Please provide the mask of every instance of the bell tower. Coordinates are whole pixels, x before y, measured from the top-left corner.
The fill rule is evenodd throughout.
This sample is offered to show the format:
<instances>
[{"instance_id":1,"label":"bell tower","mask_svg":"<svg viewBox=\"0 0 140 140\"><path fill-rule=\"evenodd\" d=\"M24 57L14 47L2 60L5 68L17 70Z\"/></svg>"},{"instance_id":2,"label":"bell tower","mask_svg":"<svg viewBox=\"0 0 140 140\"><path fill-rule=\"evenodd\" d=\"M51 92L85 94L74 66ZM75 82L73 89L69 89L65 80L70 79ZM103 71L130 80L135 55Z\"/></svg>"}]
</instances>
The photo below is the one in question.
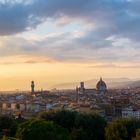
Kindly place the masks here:
<instances>
[{"instance_id":1,"label":"bell tower","mask_svg":"<svg viewBox=\"0 0 140 140\"><path fill-rule=\"evenodd\" d=\"M32 82L31 80L31 92L33 95L34 91L35 85L33 80Z\"/></svg>"}]
</instances>

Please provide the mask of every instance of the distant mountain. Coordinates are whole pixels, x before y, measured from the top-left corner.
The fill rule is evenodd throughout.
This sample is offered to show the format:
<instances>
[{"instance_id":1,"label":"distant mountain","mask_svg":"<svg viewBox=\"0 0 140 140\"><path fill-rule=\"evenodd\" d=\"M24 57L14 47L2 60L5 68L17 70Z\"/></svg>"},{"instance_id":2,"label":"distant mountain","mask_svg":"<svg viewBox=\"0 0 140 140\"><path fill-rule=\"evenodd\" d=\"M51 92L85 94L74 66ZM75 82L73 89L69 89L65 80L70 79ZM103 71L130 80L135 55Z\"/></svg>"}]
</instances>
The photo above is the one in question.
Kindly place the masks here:
<instances>
[{"instance_id":1,"label":"distant mountain","mask_svg":"<svg viewBox=\"0 0 140 140\"><path fill-rule=\"evenodd\" d=\"M126 78L106 78L104 79L103 79L106 83L109 89L110 88L123 88L132 87L130 88L135 87L140 87L140 80L133 80ZM80 82L74 82L72 83L64 83L55 85L51 88L64 89L73 89L77 86L79 86ZM85 81L84 81L86 89L87 88L95 88L97 83L99 80L100 79L93 79Z\"/></svg>"},{"instance_id":2,"label":"distant mountain","mask_svg":"<svg viewBox=\"0 0 140 140\"><path fill-rule=\"evenodd\" d=\"M131 88L140 88L140 80L136 81L132 81L134 82L128 84L127 86Z\"/></svg>"}]
</instances>

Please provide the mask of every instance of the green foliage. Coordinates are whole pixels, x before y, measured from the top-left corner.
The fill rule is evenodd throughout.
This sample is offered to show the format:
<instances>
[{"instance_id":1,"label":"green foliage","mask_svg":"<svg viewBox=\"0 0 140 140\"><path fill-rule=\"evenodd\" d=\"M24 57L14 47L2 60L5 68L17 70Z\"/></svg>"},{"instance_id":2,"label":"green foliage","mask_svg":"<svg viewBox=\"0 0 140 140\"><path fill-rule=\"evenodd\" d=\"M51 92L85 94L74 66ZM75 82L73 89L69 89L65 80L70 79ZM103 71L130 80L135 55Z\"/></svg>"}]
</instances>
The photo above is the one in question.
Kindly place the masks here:
<instances>
[{"instance_id":1,"label":"green foliage","mask_svg":"<svg viewBox=\"0 0 140 140\"><path fill-rule=\"evenodd\" d=\"M76 115L77 115L77 112L65 110L61 110L53 111L55 110L51 110L47 112L43 112L38 115L38 118L53 121L57 124L62 126L62 127L66 128L70 131L73 129Z\"/></svg>"},{"instance_id":2,"label":"green foliage","mask_svg":"<svg viewBox=\"0 0 140 140\"><path fill-rule=\"evenodd\" d=\"M45 121L41 120L29 120L31 121L26 121L26 122L20 125L17 131L16 137L20 139L21 140L69 140L69 135L66 129L62 128L61 126L57 125L52 122Z\"/></svg>"},{"instance_id":3,"label":"green foliage","mask_svg":"<svg viewBox=\"0 0 140 140\"><path fill-rule=\"evenodd\" d=\"M72 140L86 139L87 140L103 140L104 138L104 130L106 125L106 121L101 117L95 114L80 113L71 111L63 110L56 111L50 110L52 111L42 113L37 116L40 118L42 118L46 120L50 120L55 122L57 124L61 125L63 127L68 129L71 135Z\"/></svg>"},{"instance_id":4,"label":"green foliage","mask_svg":"<svg viewBox=\"0 0 140 140\"><path fill-rule=\"evenodd\" d=\"M116 120L112 122L106 127L106 131L105 136L106 134L106 140L131 140L132 138L133 137L134 137L136 133L136 129L140 128L140 120L136 119L119 119L117 120Z\"/></svg>"},{"instance_id":5,"label":"green foliage","mask_svg":"<svg viewBox=\"0 0 140 140\"><path fill-rule=\"evenodd\" d=\"M71 133L71 139L74 140L88 140L88 136L87 132L86 132L81 128L77 129L73 129Z\"/></svg>"},{"instance_id":6,"label":"green foliage","mask_svg":"<svg viewBox=\"0 0 140 140\"><path fill-rule=\"evenodd\" d=\"M84 131L85 132L87 137L86 140L103 140L104 138L104 134L105 130L106 122L103 118L95 114L88 114L84 113L81 113L77 114L77 115L75 119L75 129L79 130L79 129ZM81 134L81 131L80 132Z\"/></svg>"},{"instance_id":7,"label":"green foliage","mask_svg":"<svg viewBox=\"0 0 140 140\"><path fill-rule=\"evenodd\" d=\"M7 139L9 138L4 135L0 140L9 140Z\"/></svg>"},{"instance_id":8,"label":"green foliage","mask_svg":"<svg viewBox=\"0 0 140 140\"><path fill-rule=\"evenodd\" d=\"M0 138L10 140L14 139L21 140L105 140L105 136L107 140L140 140L140 119L121 119L115 120L111 122L106 126L106 121L100 116L96 114L90 113L81 113L72 111L64 110L58 110L56 111L52 110L47 112L43 112L38 115L36 119L26 121L21 117L21 113L16 120L13 116L0 116ZM4 133L3 129L4 130L11 130ZM16 138L14 138L15 134L16 132ZM136 131L137 129L137 133L136 135ZM17 128L18 125L18 130Z\"/></svg>"},{"instance_id":9,"label":"green foliage","mask_svg":"<svg viewBox=\"0 0 140 140\"><path fill-rule=\"evenodd\" d=\"M0 134L1 136L5 134L10 136L14 136L16 132L17 127L17 123L14 118L15 117L9 116L0 116ZM6 132L4 131L9 130Z\"/></svg>"},{"instance_id":10,"label":"green foliage","mask_svg":"<svg viewBox=\"0 0 140 140\"><path fill-rule=\"evenodd\" d=\"M136 137L131 140L140 140L140 130L139 128L136 132Z\"/></svg>"},{"instance_id":11,"label":"green foliage","mask_svg":"<svg viewBox=\"0 0 140 140\"><path fill-rule=\"evenodd\" d=\"M15 119L18 124L22 123L26 121L27 120L23 118L20 113L19 113L17 118Z\"/></svg>"}]
</instances>

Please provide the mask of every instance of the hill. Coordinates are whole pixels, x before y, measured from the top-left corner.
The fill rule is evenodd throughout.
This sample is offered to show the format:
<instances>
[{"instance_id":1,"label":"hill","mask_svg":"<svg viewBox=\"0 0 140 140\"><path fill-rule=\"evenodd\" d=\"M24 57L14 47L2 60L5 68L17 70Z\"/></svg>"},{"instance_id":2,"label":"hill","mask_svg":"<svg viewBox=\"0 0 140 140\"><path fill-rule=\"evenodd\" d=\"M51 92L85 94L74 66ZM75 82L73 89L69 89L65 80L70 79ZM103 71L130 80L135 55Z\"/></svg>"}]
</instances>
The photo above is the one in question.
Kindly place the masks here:
<instances>
[{"instance_id":1,"label":"hill","mask_svg":"<svg viewBox=\"0 0 140 140\"><path fill-rule=\"evenodd\" d=\"M126 78L104 78L103 80L105 81L109 89L110 88L123 88L132 87L130 88L140 87L140 80L133 80ZM52 88L63 89L73 89L77 86L79 86L80 80L79 82L65 83L58 84L53 86ZM99 80L100 79L93 79L85 81L84 81L86 89L87 88L95 88L97 83Z\"/></svg>"}]
</instances>

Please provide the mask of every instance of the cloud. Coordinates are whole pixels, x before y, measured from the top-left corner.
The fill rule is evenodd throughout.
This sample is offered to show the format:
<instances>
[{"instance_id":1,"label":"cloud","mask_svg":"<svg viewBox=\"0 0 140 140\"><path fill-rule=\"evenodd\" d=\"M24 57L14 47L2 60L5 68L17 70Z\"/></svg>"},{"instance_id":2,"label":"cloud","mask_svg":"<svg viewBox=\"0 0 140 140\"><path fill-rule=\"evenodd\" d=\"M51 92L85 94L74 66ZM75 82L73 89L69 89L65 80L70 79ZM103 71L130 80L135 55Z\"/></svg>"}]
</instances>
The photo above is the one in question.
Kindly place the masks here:
<instances>
[{"instance_id":1,"label":"cloud","mask_svg":"<svg viewBox=\"0 0 140 140\"><path fill-rule=\"evenodd\" d=\"M42 56L53 60L64 61L79 61L83 62L92 61L107 61L111 62L116 61L125 61L138 62L140 59L140 40L139 42L140 30L139 32L140 19L139 0L134 0L130 1L126 0L58 0L32 0L30 1L16 0L5 2L0 2L0 33L1 37L0 46L0 56L25 55L38 56ZM54 24L55 24L63 30L63 27L76 22L80 23L80 27L84 27L80 30L63 32L63 31L51 34L48 33L46 37L36 39L36 40L13 36L15 34L23 32L27 32L31 30L35 29L42 23L47 22L45 21L49 21ZM26 63L33 63L37 61L31 60L27 60ZM46 27L46 29L50 27Z\"/></svg>"},{"instance_id":2,"label":"cloud","mask_svg":"<svg viewBox=\"0 0 140 140\"><path fill-rule=\"evenodd\" d=\"M29 55L14 55L12 56L0 57L0 64L2 65L6 65L21 64L30 64L45 63L55 63L55 60L50 59L50 58L32 55L33 56Z\"/></svg>"},{"instance_id":3,"label":"cloud","mask_svg":"<svg viewBox=\"0 0 140 140\"><path fill-rule=\"evenodd\" d=\"M22 55L43 57L44 58L56 61L65 61L78 62L82 63L99 61L104 62L112 62L110 63L119 62L126 62L128 61L133 63L138 62L139 62L140 58L140 48L137 47L140 45L140 43L136 43L132 48L133 42L133 41L124 38L117 39L114 37L107 38L107 39L100 42L100 40L92 41L89 36L81 32L79 33L78 31L78 35L77 37L77 32L65 32L63 33L59 33L49 34L45 37L37 40L29 40L24 38L18 37L1 37L0 40L0 56L3 57L7 57L15 55ZM28 60L26 60L26 63L35 63L34 59ZM41 59L43 63L45 61Z\"/></svg>"},{"instance_id":4,"label":"cloud","mask_svg":"<svg viewBox=\"0 0 140 140\"><path fill-rule=\"evenodd\" d=\"M120 65L116 64L99 64L97 65L93 65L88 67L91 68L108 68L106 69L110 68L121 69L140 69L140 65L138 64L130 64L128 65L124 64Z\"/></svg>"},{"instance_id":5,"label":"cloud","mask_svg":"<svg viewBox=\"0 0 140 140\"><path fill-rule=\"evenodd\" d=\"M108 36L114 34L118 35L119 37L121 36L137 38L139 34L138 28L140 23L139 7L137 6L140 2L137 0L130 1L126 0L85 0L70 0L72 1L66 0L46 0L35 0L27 4L23 3L23 1L13 3L11 2L5 3L0 4L0 34L3 35L7 35L25 31L30 30L37 27L39 24L49 19L51 19L57 23L59 20L58 24L61 25L67 24L71 21L70 19L77 21L77 20L82 22L86 24L90 22L95 23L96 27L96 31L95 29L93 33L99 33L99 36L103 34L104 36Z\"/></svg>"}]
</instances>

